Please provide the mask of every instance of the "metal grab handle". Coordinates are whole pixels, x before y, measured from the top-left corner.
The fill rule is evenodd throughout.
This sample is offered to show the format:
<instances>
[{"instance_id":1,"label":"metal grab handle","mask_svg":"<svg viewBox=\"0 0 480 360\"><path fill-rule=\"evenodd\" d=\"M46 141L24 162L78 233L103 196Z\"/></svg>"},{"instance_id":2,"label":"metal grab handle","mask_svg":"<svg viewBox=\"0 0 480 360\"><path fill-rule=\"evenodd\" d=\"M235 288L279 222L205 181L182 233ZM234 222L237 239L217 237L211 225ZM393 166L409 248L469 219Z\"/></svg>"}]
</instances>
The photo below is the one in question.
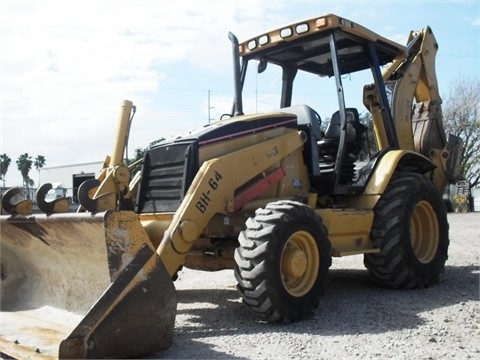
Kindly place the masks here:
<instances>
[{"instance_id":1,"label":"metal grab handle","mask_svg":"<svg viewBox=\"0 0 480 360\"><path fill-rule=\"evenodd\" d=\"M96 198L91 198L89 194L91 190L96 188L101 185L100 181L97 179L88 179L81 184L78 189L78 199L82 207L83 207L88 211L94 213L108 210L112 210L116 209L116 202L117 198L116 193L111 192L102 194Z\"/></svg>"},{"instance_id":2,"label":"metal grab handle","mask_svg":"<svg viewBox=\"0 0 480 360\"><path fill-rule=\"evenodd\" d=\"M19 194L20 194L20 189L16 187L17 188L12 188L8 190L3 194L1 203L4 210L10 214L15 215L28 215L32 213L33 204L31 200L29 199L20 200L16 202L12 202L13 198Z\"/></svg>"},{"instance_id":3,"label":"metal grab handle","mask_svg":"<svg viewBox=\"0 0 480 360\"><path fill-rule=\"evenodd\" d=\"M52 183L47 183L38 188L36 195L37 204L40 210L47 214L58 213L64 213L69 212L70 208L68 200L66 197L62 197L55 199L51 201L46 201L46 196L48 193L48 191L52 189Z\"/></svg>"}]
</instances>

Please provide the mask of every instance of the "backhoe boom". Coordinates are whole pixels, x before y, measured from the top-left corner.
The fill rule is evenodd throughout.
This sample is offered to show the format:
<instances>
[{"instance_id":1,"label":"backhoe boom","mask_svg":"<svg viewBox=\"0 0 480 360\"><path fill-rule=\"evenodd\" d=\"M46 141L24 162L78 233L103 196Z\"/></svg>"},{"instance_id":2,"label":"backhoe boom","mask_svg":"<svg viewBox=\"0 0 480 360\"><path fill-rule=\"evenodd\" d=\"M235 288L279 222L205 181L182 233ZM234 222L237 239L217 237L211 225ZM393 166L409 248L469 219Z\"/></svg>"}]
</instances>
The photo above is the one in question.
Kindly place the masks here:
<instances>
[{"instance_id":1,"label":"backhoe boom","mask_svg":"<svg viewBox=\"0 0 480 360\"><path fill-rule=\"evenodd\" d=\"M400 149L414 151L430 159L436 167L431 176L435 185L439 192L443 193L447 183L456 181L458 167L460 160L462 144L460 139L451 135L447 141L443 125L443 118L441 108L441 101L435 69L435 57L438 50L438 45L430 26L420 31L412 31L409 36L407 44L407 56L397 58L383 70L383 77L390 96L393 124L396 131ZM364 88L364 103L371 113L380 150L386 149L388 145L379 103L376 99L374 85L369 85Z\"/></svg>"}]
</instances>

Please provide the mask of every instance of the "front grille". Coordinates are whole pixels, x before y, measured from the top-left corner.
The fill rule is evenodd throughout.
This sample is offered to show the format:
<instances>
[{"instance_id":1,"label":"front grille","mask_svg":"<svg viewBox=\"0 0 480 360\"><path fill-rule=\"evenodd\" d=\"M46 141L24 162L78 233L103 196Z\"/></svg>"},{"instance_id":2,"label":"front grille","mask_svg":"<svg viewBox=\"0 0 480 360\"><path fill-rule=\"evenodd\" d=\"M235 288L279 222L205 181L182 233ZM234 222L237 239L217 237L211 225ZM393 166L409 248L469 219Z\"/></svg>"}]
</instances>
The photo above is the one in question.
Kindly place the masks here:
<instances>
[{"instance_id":1,"label":"front grille","mask_svg":"<svg viewBox=\"0 0 480 360\"><path fill-rule=\"evenodd\" d=\"M145 155L142 171L142 179L137 198L137 213L175 212L178 208L195 175L198 168L198 153L196 142L189 142L187 143L181 143L165 144L148 150Z\"/></svg>"}]
</instances>

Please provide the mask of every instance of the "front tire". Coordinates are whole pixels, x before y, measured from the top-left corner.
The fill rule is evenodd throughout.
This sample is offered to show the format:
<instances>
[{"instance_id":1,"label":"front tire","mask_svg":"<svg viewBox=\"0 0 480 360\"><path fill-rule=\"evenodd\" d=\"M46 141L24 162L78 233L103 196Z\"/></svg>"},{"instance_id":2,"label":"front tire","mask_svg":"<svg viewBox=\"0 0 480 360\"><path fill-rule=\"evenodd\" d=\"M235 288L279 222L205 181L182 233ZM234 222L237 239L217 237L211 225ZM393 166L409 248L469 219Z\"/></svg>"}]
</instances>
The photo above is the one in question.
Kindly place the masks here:
<instances>
[{"instance_id":1,"label":"front tire","mask_svg":"<svg viewBox=\"0 0 480 360\"><path fill-rule=\"evenodd\" d=\"M441 196L431 182L424 175L413 173L400 173L395 176L379 200L374 210L375 216L372 231L372 242L382 250L379 254L365 254L364 263L374 281L385 287L403 289L422 288L427 287L437 282L447 260L449 243L448 232L449 227L446 213Z\"/></svg>"},{"instance_id":2,"label":"front tire","mask_svg":"<svg viewBox=\"0 0 480 360\"><path fill-rule=\"evenodd\" d=\"M254 217L247 220L247 228L239 236L240 245L235 252L235 276L238 282L237 288L245 304L258 316L271 322L290 322L302 319L318 306L320 298L324 293L328 279L328 270L331 264L331 247L326 230L319 216L308 206L302 203L291 201L278 201L267 205L265 209L258 209Z\"/></svg>"}]
</instances>

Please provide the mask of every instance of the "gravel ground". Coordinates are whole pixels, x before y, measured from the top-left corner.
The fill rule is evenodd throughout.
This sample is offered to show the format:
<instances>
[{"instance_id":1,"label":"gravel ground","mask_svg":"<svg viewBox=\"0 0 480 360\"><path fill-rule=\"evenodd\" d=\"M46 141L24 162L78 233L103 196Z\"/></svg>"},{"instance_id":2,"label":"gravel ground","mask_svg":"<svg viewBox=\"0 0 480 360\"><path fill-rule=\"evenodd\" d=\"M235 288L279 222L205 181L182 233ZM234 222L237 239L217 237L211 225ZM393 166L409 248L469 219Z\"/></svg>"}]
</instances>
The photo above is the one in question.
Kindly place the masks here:
<instances>
[{"instance_id":1,"label":"gravel ground","mask_svg":"<svg viewBox=\"0 0 480 360\"><path fill-rule=\"evenodd\" d=\"M450 230L450 241L449 258L439 284L429 289L403 291L383 289L375 285L370 281L361 256L333 259L329 287L318 308L311 317L300 322L286 325L274 325L261 322L242 305L235 288L236 284L232 270L210 273L184 269L175 284L179 295L178 311L173 346L166 351L156 354L154 358L179 359L380 359L480 359L480 298L479 293L480 213L462 214L449 214Z\"/></svg>"}]
</instances>

